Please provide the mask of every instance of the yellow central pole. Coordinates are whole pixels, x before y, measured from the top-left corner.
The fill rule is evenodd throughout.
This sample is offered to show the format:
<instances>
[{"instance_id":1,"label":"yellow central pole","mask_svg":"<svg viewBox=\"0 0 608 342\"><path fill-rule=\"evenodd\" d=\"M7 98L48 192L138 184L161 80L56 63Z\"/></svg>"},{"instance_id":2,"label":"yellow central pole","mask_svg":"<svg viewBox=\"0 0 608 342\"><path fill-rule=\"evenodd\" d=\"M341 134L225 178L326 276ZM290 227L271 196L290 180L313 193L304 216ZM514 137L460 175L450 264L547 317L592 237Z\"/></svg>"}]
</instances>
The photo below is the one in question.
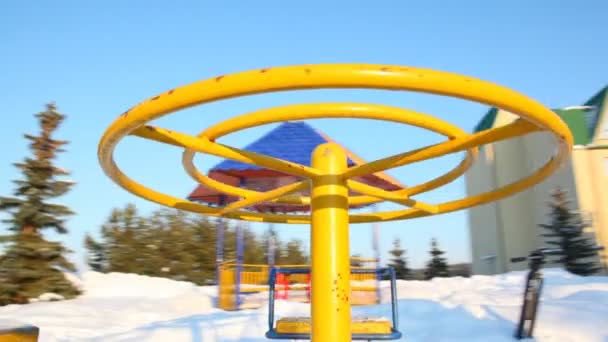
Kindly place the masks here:
<instances>
[{"instance_id":1,"label":"yellow central pole","mask_svg":"<svg viewBox=\"0 0 608 342\"><path fill-rule=\"evenodd\" d=\"M324 174L312 178L311 204L312 210L311 245L312 285L311 300L312 314L311 339L318 341L331 341L342 342L351 341L350 275L349 244L348 190L345 180L337 176L347 168L347 159L345 151L338 144L328 143L317 146L312 155L312 166Z\"/></svg>"}]
</instances>

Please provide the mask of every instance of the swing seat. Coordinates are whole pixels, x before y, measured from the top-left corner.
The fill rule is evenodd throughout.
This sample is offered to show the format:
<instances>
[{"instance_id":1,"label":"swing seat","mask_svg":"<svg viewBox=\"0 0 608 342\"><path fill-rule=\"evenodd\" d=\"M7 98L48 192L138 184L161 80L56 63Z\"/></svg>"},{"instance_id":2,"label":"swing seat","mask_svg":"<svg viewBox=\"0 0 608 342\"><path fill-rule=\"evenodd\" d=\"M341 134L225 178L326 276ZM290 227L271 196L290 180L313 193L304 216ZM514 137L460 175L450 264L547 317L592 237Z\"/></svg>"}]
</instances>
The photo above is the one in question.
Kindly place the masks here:
<instances>
[{"instance_id":1,"label":"swing seat","mask_svg":"<svg viewBox=\"0 0 608 342\"><path fill-rule=\"evenodd\" d=\"M401 338L401 332L393 330L390 320L382 318L357 317L353 319L351 326L352 340L390 340ZM311 321L309 317L288 317L277 320L275 329L271 330L266 333L266 337L270 339L310 339L311 327Z\"/></svg>"},{"instance_id":2,"label":"swing seat","mask_svg":"<svg viewBox=\"0 0 608 342\"><path fill-rule=\"evenodd\" d=\"M390 275L391 283L391 298L392 320L383 318L353 317L351 324L351 340L393 340L400 339L402 335L397 327L398 319L396 295L396 279L394 269L388 267L372 271L381 274L386 273ZM269 339L311 340L311 317L286 317L277 319L275 325L274 312L274 281L277 273L277 269L272 269L270 275L270 289L268 318L269 328L265 335ZM296 269L289 269L285 268L280 270L280 272L291 274L298 274L308 272L308 270ZM356 271L361 273L366 271ZM362 289L367 290L364 286Z\"/></svg>"}]
</instances>

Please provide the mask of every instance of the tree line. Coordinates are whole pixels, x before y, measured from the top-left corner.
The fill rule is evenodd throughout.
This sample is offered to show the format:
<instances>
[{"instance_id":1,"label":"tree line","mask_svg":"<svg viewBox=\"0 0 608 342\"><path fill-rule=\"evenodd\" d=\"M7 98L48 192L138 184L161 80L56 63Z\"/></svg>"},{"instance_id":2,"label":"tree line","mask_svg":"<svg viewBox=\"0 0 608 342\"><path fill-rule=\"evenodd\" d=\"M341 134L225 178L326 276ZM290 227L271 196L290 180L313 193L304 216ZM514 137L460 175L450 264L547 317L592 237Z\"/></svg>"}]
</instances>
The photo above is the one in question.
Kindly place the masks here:
<instances>
[{"instance_id":1,"label":"tree line","mask_svg":"<svg viewBox=\"0 0 608 342\"><path fill-rule=\"evenodd\" d=\"M216 242L218 221L205 216L192 214L173 209L161 208L146 216L139 214L136 207L131 203L122 208L115 208L101 228L100 238L96 239L87 234L85 241L87 253L87 262L91 269L100 272L125 272L192 282L200 285L207 284L215 279L216 263ZM242 227L243 260L244 264L267 264L269 233L258 235L247 227ZM274 259L277 264L307 264L308 256L304 249L302 241L295 239L284 242L274 236ZM243 222L224 221L224 260L236 260L237 246L237 226Z\"/></svg>"},{"instance_id":2,"label":"tree line","mask_svg":"<svg viewBox=\"0 0 608 342\"><path fill-rule=\"evenodd\" d=\"M429 259L423 270L412 270L408 265L406 254L406 250L402 248L400 239L396 237L393 241L393 248L388 252L392 255L387 266L393 267L395 270L396 278L405 280L420 279L429 280L436 277L463 276L469 276L470 274L465 270L450 271L450 267L447 261L446 257L442 256L446 253L440 249L436 239L431 239L431 244L429 252Z\"/></svg>"},{"instance_id":3,"label":"tree line","mask_svg":"<svg viewBox=\"0 0 608 342\"><path fill-rule=\"evenodd\" d=\"M0 236L0 305L15 303L26 303L45 293L53 293L64 298L73 298L81 292L66 278L65 273L76 271L76 267L65 256L72 252L58 241L50 241L45 236L45 231L54 231L60 235L67 235L66 219L75 214L68 206L53 202L70 191L75 182L66 178L71 172L54 164L58 154L65 152L69 142L55 137L55 133L66 118L53 103L48 103L42 111L34 115L40 128L37 135L23 134L29 144L30 155L13 165L20 171L21 178L13 180L14 190L11 197L0 197L0 209L9 217L2 221L5 234ZM160 209L147 216L141 215L133 204L129 204L122 208L114 208L101 227L98 239L88 234L84 242L87 252L87 262L92 269L101 272L129 272L189 281L202 285L215 277L215 245L217 222L203 216L196 216L170 209ZM588 250L592 244L584 236L583 229L588 225L569 209L564 197L554 197L551 220L544 228L550 232L547 236L553 243L563 248L564 252L558 261L571 273L586 275L599 270L588 257L596 254ZM266 263L269 234L258 236L245 227L243 233L245 263ZM300 241L292 240L285 243L277 241L275 263L303 264L309 261ZM443 253L433 239L424 279L451 274ZM397 239L391 252L393 257L389 264L396 268L399 279L408 279L412 273ZM236 251L236 226L231 222L226 229L224 248L226 259L234 259Z\"/></svg>"}]
</instances>

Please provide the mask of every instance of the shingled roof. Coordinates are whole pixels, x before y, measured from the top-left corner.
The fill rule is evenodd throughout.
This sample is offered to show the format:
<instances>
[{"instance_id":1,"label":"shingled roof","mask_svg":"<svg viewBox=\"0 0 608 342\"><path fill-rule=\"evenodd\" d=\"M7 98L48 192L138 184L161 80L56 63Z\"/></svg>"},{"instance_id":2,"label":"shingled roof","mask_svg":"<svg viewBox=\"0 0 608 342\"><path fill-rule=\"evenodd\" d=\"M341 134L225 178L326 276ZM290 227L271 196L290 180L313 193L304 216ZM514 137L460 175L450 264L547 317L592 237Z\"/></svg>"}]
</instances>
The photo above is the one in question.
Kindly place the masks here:
<instances>
[{"instance_id":1,"label":"shingled roof","mask_svg":"<svg viewBox=\"0 0 608 342\"><path fill-rule=\"evenodd\" d=\"M328 142L322 135L305 122L285 122L268 133L244 148L245 150L309 166L312 152L318 145ZM230 160L224 160L209 170L212 172L219 171L227 173L246 170L262 170L262 167ZM348 167L356 165L350 157L348 161Z\"/></svg>"},{"instance_id":2,"label":"shingled roof","mask_svg":"<svg viewBox=\"0 0 608 342\"><path fill-rule=\"evenodd\" d=\"M245 147L244 150L266 155L309 166L312 152L318 145L329 142L338 143L304 122L297 122L284 122L269 132ZM264 191L298 181L299 178L274 170L231 160L224 160L210 169L209 177L231 185ZM224 205L238 200L238 198L224 194L201 184L188 196L189 200L204 202L209 204ZM391 191L402 189L403 185L382 171L375 174L357 178L356 180ZM280 205L267 203L262 205L257 205L252 208L258 211L275 211L279 212L308 211L310 206L298 206ZM351 151L345 148L347 154L349 167L360 164L365 162ZM307 191L301 194L306 195Z\"/></svg>"}]
</instances>

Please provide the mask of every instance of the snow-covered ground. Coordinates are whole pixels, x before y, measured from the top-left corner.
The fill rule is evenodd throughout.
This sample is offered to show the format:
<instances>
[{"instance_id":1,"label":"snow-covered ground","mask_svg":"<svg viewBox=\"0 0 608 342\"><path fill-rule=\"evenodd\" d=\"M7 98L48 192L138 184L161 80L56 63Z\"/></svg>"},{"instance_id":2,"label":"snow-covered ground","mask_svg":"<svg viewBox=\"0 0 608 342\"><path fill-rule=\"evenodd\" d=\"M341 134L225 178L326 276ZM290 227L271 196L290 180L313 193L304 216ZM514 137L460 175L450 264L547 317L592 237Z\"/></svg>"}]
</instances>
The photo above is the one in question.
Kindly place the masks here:
<instances>
[{"instance_id":1,"label":"snow-covered ground","mask_svg":"<svg viewBox=\"0 0 608 342\"><path fill-rule=\"evenodd\" d=\"M263 341L267 326L267 307L228 313L214 308L215 287L199 287L189 283L129 274L103 274L88 272L77 280L86 293L73 301L46 302L0 307L0 321L19 321L40 327L42 341ZM525 272L515 272L497 276L475 276L471 278L447 278L430 281L398 281L400 331L405 341L511 341L520 310ZM544 270L546 278L535 334L537 341L591 341L595 342L608 341L608 277L578 277L557 269ZM275 314L279 317L308 315L309 304L277 301ZM379 305L353 308L354 315L390 317L390 307L387 303ZM384 298L388 298L388 283L383 283Z\"/></svg>"}]
</instances>

